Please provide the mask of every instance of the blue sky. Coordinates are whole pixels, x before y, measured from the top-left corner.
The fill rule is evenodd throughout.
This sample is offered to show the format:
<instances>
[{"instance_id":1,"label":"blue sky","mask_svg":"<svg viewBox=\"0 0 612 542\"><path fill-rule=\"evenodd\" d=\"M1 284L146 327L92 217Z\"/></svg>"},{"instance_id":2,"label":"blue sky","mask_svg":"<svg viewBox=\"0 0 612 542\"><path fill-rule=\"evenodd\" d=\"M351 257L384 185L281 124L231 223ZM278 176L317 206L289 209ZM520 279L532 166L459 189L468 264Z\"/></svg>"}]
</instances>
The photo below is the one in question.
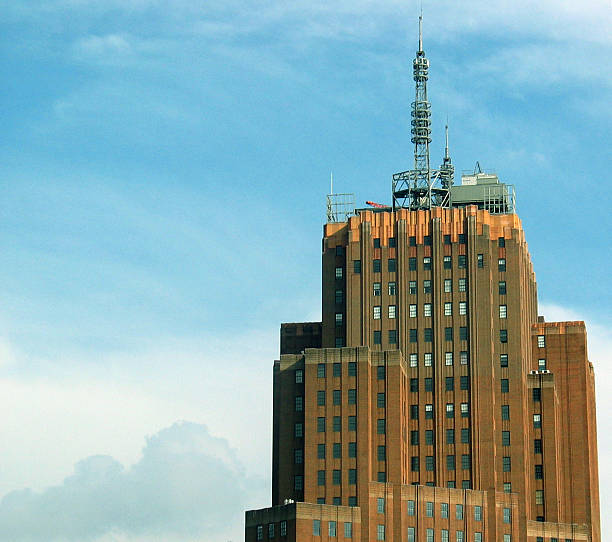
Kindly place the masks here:
<instances>
[{"instance_id":1,"label":"blue sky","mask_svg":"<svg viewBox=\"0 0 612 542\"><path fill-rule=\"evenodd\" d=\"M4 413L0 432L0 525L14 533L15 540L38 540L35 527L71 540L196 540L240 540L242 509L269 503L271 392L271 361L277 356L279 322L320 318L320 241L330 170L337 190L356 193L356 201L390 202L390 174L411 167L409 121L418 6L413 2L383 1L205 2L49 0L0 3L0 71L4 86L0 101L0 251L0 404ZM542 311L549 318L587 319L598 387L602 511L612 505L611 426L603 413L612 409L609 269L611 265L608 174L612 76L609 69L611 8L606 2L475 2L425 2L424 44L431 63L429 93L433 108L432 162L442 160L444 118L449 117L451 154L457 171L472 169L476 161L516 187L518 208L535 265ZM160 471L159 481L180 488L188 476L162 472L164 450L175 450L178 441L185 467L205 488L192 488L197 502L206 508L206 469L231 455L227 468L249 482L227 509L225 525L211 526L206 517L182 530L176 527L189 511L182 501L166 506L154 533L133 522L113 521L114 514L85 521L75 531L56 521L45 503L55 491L67 496L90 475L104 480L107 501L130 488L146 495L144 472ZM13 514L17 502L24 515Z\"/></svg>"}]
</instances>

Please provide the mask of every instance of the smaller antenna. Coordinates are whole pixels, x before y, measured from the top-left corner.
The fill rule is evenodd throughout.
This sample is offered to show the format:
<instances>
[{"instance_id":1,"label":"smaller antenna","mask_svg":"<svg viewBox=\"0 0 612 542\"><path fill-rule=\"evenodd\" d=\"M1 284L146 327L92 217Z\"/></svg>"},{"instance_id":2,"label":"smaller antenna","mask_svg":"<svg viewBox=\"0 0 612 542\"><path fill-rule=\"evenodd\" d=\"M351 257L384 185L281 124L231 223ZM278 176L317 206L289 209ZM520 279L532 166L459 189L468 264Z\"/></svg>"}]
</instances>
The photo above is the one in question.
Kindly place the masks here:
<instances>
[{"instance_id":1,"label":"smaller antenna","mask_svg":"<svg viewBox=\"0 0 612 542\"><path fill-rule=\"evenodd\" d=\"M448 135L448 118L447 116L447 121L445 127L445 157L444 155L445 160L449 160L450 159L449 150L449 145L448 140L449 142Z\"/></svg>"},{"instance_id":2,"label":"smaller antenna","mask_svg":"<svg viewBox=\"0 0 612 542\"><path fill-rule=\"evenodd\" d=\"M422 10L422 5L421 7L421 13L419 17L419 46L418 51L421 52L423 51L422 29L422 21L423 17Z\"/></svg>"}]
</instances>

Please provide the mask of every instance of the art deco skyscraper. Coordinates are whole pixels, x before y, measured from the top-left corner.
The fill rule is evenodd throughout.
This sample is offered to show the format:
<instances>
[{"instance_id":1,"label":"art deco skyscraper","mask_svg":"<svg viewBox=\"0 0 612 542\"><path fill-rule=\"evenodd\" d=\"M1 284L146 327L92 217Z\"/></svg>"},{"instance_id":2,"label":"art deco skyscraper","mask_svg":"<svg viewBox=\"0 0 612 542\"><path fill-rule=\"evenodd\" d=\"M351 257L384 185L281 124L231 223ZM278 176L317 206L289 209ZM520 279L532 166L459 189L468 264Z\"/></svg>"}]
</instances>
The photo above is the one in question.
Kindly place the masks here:
<instances>
[{"instance_id":1,"label":"art deco skyscraper","mask_svg":"<svg viewBox=\"0 0 612 542\"><path fill-rule=\"evenodd\" d=\"M323 251L322 322L282 325L280 359L274 365L273 461L273 507L246 513L246 540L358 540L470 542L539 542L600 541L593 367L588 360L584 322L546 322L538 316L536 281L521 222L515 213L512 187L500 182L495 175L476 171L455 185L448 147L440 170L429 169L430 111L426 89L428 63L420 40L414 67L416 95L412 113L412 140L415 144L415 169L393 176L393 207L358 210L348 218L333 217L324 227Z\"/></svg>"}]
</instances>

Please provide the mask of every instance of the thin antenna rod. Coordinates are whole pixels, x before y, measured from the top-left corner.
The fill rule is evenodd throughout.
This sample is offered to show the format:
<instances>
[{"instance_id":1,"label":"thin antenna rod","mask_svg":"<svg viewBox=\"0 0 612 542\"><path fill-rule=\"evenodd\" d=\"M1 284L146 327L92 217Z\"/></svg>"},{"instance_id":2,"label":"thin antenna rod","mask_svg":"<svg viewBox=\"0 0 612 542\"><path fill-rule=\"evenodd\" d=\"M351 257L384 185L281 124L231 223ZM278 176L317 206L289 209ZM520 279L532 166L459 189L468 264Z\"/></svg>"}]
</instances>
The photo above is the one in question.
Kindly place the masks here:
<instances>
[{"instance_id":1,"label":"thin antenna rod","mask_svg":"<svg viewBox=\"0 0 612 542\"><path fill-rule=\"evenodd\" d=\"M449 159L450 158L449 151L449 145L448 140L449 142L448 135L448 116L447 118L447 122L445 126L445 159Z\"/></svg>"},{"instance_id":2,"label":"thin antenna rod","mask_svg":"<svg viewBox=\"0 0 612 542\"><path fill-rule=\"evenodd\" d=\"M418 51L421 52L423 51L422 29L422 21L423 17L422 12L422 6L421 8L421 13L419 17L419 46Z\"/></svg>"}]
</instances>

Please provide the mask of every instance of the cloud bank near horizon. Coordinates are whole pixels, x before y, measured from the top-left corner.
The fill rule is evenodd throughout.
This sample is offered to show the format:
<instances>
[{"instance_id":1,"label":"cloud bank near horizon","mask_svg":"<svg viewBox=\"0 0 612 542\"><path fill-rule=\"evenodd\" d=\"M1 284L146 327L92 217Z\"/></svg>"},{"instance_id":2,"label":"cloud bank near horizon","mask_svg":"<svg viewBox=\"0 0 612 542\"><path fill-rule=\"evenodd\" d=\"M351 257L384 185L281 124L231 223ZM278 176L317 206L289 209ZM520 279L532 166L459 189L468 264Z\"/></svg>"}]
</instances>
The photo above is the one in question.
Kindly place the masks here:
<instances>
[{"instance_id":1,"label":"cloud bank near horizon","mask_svg":"<svg viewBox=\"0 0 612 542\"><path fill-rule=\"evenodd\" d=\"M57 486L38 492L27 489L8 493L0 503L0 531L4 540L21 541L47 541L142 540L189 540L226 541L230 535L241 537L244 510L262 497L263 481L246 475L234 452L225 440L212 436L204 425L180 421L147 439L140 461L127 469L111 456L101 455L88 457L75 465L74 473Z\"/></svg>"}]
</instances>

